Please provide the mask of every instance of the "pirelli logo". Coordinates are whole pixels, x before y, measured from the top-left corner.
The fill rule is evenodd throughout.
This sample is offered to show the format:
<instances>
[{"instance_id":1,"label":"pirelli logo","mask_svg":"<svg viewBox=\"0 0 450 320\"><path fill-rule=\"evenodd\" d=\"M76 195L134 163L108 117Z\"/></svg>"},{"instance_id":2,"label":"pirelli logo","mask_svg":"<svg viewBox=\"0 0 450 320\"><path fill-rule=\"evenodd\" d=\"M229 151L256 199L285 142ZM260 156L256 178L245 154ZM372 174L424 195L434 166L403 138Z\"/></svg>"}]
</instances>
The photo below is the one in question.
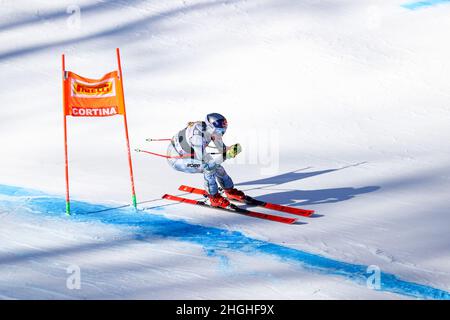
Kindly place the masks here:
<instances>
[{"instance_id":1,"label":"pirelli logo","mask_svg":"<svg viewBox=\"0 0 450 320\"><path fill-rule=\"evenodd\" d=\"M71 79L71 97L89 98L102 97L100 98L109 97L114 97L116 94L114 77L97 83L89 83L85 82L75 79Z\"/></svg>"}]
</instances>

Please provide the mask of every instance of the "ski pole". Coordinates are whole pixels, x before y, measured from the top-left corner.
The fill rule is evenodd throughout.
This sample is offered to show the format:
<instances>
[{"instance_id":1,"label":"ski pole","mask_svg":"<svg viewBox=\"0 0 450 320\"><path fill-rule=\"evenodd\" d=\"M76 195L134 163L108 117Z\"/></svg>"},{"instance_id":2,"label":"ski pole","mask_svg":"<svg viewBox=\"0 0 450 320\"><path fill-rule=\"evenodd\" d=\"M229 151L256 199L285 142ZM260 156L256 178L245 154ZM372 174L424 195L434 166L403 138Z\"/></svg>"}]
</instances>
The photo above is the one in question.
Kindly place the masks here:
<instances>
[{"instance_id":1,"label":"ski pole","mask_svg":"<svg viewBox=\"0 0 450 320\"><path fill-rule=\"evenodd\" d=\"M152 138L148 138L144 140L149 142L162 141L172 141L172 139L166 138L155 138L157 139ZM217 149L217 147L209 146L205 146L208 148L213 149Z\"/></svg>"},{"instance_id":2,"label":"ski pole","mask_svg":"<svg viewBox=\"0 0 450 320\"><path fill-rule=\"evenodd\" d=\"M148 138L145 140L149 142L160 141L170 141L173 139L167 138L155 138L157 139L152 138Z\"/></svg>"},{"instance_id":3,"label":"ski pole","mask_svg":"<svg viewBox=\"0 0 450 320\"><path fill-rule=\"evenodd\" d=\"M170 156L153 152L136 148L135 151L136 152L141 152L156 156L162 157L170 159L179 159L190 158L194 155L192 154L188 154L181 156ZM212 155L217 155L222 153L209 153Z\"/></svg>"},{"instance_id":4,"label":"ski pole","mask_svg":"<svg viewBox=\"0 0 450 320\"><path fill-rule=\"evenodd\" d=\"M170 141L173 139L169 138L147 138L146 141L149 142L153 142L166 141ZM211 146L208 145L207 148L215 149L219 149L217 147Z\"/></svg>"}]
</instances>

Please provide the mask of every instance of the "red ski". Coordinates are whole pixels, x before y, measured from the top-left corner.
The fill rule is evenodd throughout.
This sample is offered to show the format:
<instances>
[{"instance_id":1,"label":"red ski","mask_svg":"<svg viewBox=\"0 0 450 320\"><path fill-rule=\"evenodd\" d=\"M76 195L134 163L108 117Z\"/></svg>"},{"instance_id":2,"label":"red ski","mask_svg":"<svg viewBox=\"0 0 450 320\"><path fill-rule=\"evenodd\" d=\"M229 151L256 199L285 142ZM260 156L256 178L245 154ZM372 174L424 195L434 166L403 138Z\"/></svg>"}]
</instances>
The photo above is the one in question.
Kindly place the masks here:
<instances>
[{"instance_id":1,"label":"red ski","mask_svg":"<svg viewBox=\"0 0 450 320\"><path fill-rule=\"evenodd\" d=\"M269 220L282 223L291 224L296 222L296 218L290 218L273 215L250 211L246 209L241 208L233 204L226 208L217 207L213 207L203 201L194 200L186 198L166 194L161 198L165 199L195 205L207 207L220 210L232 212L249 216L262 219Z\"/></svg>"},{"instance_id":2,"label":"red ski","mask_svg":"<svg viewBox=\"0 0 450 320\"><path fill-rule=\"evenodd\" d=\"M239 200L231 199L233 200L245 203L251 205L260 206L269 209L273 210L287 213L306 217L310 217L315 211L306 209L296 208L281 205L262 201L258 200L246 195L244 200ZM178 188L180 189L178 190L201 195L207 195L207 192L205 190L187 186L183 185Z\"/></svg>"}]
</instances>

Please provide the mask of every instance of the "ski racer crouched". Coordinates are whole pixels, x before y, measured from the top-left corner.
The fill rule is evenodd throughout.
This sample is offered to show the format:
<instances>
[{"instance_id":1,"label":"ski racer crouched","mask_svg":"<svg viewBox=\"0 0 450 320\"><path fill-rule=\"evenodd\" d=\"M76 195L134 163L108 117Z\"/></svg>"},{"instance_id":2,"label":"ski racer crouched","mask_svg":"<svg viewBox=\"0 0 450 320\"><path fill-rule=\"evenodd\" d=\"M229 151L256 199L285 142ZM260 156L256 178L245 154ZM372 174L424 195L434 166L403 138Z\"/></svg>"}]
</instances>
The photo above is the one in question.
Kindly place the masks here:
<instances>
[{"instance_id":1,"label":"ski racer crouched","mask_svg":"<svg viewBox=\"0 0 450 320\"><path fill-rule=\"evenodd\" d=\"M176 170L188 173L203 173L204 177L205 186L211 206L227 208L230 204L229 199L234 199L239 200L245 197L244 193L234 188L234 183L221 164L227 159L233 158L242 151L239 143L235 144L230 147L226 147L223 142L222 138L226 131L228 125L225 117L217 113L212 113L207 115L205 121L190 122L187 127L177 133L172 139L167 151L168 159L169 164ZM212 141L219 152L218 156L214 158L206 149ZM220 194L218 184L223 189L227 199Z\"/></svg>"}]
</instances>

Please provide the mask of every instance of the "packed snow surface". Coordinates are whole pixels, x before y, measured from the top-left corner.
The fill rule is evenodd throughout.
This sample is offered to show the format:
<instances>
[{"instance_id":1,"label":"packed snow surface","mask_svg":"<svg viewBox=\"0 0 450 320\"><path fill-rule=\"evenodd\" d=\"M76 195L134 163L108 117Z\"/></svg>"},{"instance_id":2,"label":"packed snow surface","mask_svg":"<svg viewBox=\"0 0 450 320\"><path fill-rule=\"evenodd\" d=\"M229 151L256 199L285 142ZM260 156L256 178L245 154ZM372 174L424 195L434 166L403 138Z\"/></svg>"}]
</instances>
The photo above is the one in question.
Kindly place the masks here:
<instances>
[{"instance_id":1,"label":"packed snow surface","mask_svg":"<svg viewBox=\"0 0 450 320\"><path fill-rule=\"evenodd\" d=\"M0 61L2 105L0 111L0 299L138 298L143 299L450 299L450 88L449 1L344 0L340 1L291 0L165 1L112 0L96 1L5 1L0 2ZM132 153L139 210L129 207L131 191L122 117L88 118L68 118L70 181L73 215L65 216L65 196L61 67L61 53L66 54L66 69L94 80L117 68L115 48L120 46L131 147L165 153L167 142L146 142L145 138L169 138L191 121L202 120L208 112L220 112L226 116L229 124L224 143L241 143L244 151L235 159L226 161L224 166L239 188L261 200L316 210L316 216L288 225L161 200L163 193L183 194L177 190L180 184L202 187L203 176L176 172L162 159L142 153ZM71 286L74 274L79 274L80 288Z\"/></svg>"}]
</instances>

